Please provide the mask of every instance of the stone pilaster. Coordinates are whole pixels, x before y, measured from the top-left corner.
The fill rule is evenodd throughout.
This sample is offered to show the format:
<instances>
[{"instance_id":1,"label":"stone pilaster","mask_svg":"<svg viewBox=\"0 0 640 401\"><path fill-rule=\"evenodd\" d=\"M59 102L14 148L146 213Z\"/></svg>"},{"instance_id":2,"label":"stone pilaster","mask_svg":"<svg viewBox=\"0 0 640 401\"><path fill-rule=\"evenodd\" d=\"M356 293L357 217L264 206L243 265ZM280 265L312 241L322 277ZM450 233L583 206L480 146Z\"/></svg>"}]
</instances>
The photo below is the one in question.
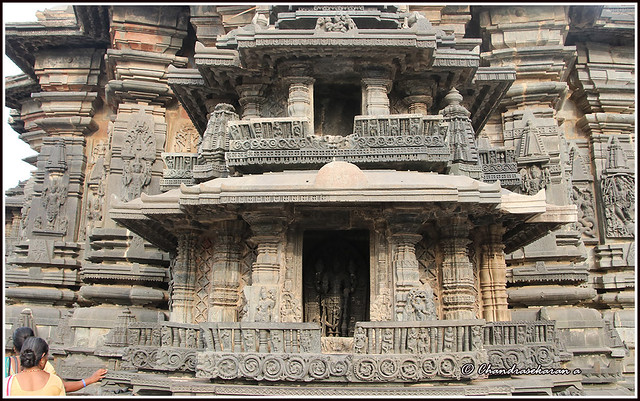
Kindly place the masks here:
<instances>
[{"instance_id":1,"label":"stone pilaster","mask_svg":"<svg viewBox=\"0 0 640 401\"><path fill-rule=\"evenodd\" d=\"M474 311L477 293L474 283L473 267L468 255L469 233L469 224L466 217L456 216L439 222L442 232L441 245L443 252L442 274L443 294L443 319L472 319L476 318Z\"/></svg>"},{"instance_id":2,"label":"stone pilaster","mask_svg":"<svg viewBox=\"0 0 640 401\"><path fill-rule=\"evenodd\" d=\"M512 319L508 307L506 287L506 264L504 254L504 245L502 241L502 236L506 230L499 224L492 224L480 230L480 254L478 259L480 264L478 268L481 294L482 298L482 310L483 314L482 318L488 321L507 321Z\"/></svg>"},{"instance_id":3,"label":"stone pilaster","mask_svg":"<svg viewBox=\"0 0 640 401\"><path fill-rule=\"evenodd\" d=\"M286 225L286 219L282 214L282 210L266 210L259 212L247 212L243 214L243 219L248 222L253 235L249 240L256 244L257 256L251 268L251 285L244 287L243 294L246 304L246 309L243 313L243 321L279 321L280 317L279 310L280 287L279 282L281 270L283 263L283 241Z\"/></svg>"},{"instance_id":4,"label":"stone pilaster","mask_svg":"<svg viewBox=\"0 0 640 401\"><path fill-rule=\"evenodd\" d=\"M212 291L210 295L209 321L216 322L230 322L237 321L237 311L239 300L239 282L241 250L241 230L243 226L242 221L225 221L220 224L217 233L215 246L213 250L213 272Z\"/></svg>"},{"instance_id":5,"label":"stone pilaster","mask_svg":"<svg viewBox=\"0 0 640 401\"><path fill-rule=\"evenodd\" d=\"M193 309L195 285L195 274L194 257L193 252L196 240L196 234L192 231L188 232L182 232L178 234L178 247L176 259L171 272L170 291L170 321L182 323L191 323L193 320Z\"/></svg>"}]
</instances>

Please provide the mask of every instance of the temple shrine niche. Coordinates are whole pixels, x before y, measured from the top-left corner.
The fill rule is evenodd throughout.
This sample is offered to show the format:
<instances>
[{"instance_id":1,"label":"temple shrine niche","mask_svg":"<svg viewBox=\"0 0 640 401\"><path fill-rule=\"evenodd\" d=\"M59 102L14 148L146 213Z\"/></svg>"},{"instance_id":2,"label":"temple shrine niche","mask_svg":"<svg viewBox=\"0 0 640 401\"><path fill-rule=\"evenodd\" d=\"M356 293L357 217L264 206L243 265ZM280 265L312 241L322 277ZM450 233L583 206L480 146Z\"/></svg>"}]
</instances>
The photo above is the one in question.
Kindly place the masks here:
<instances>
[{"instance_id":1,"label":"temple shrine niche","mask_svg":"<svg viewBox=\"0 0 640 401\"><path fill-rule=\"evenodd\" d=\"M37 169L29 180L6 192L5 335L26 324L49 342L56 371L70 381L106 365L110 371L102 383L82 389L84 395L257 395L292 396L575 395L632 394L635 371L635 115L634 11L633 6L529 5L235 5L80 5L44 10L34 24L10 23L5 27L8 55L25 73L5 80L13 128L39 154L30 160Z\"/></svg>"}]
</instances>

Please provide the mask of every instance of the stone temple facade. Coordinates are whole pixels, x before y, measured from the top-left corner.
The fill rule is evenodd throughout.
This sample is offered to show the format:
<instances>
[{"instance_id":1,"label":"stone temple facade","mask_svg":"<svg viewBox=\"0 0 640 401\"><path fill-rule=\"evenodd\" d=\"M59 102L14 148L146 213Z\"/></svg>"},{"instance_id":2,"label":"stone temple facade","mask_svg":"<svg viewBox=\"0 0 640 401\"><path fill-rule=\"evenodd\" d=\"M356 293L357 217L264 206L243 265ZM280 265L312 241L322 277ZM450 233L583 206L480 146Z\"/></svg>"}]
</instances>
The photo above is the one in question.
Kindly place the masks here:
<instances>
[{"instance_id":1,"label":"stone temple facade","mask_svg":"<svg viewBox=\"0 0 640 401\"><path fill-rule=\"evenodd\" d=\"M83 5L43 11L37 22L6 24L6 54L25 72L4 81L12 128L39 154L27 160L37 168L28 180L5 193L5 349L10 349L12 329L29 324L49 342L56 371L65 379L79 379L104 366L110 370L103 382L84 389L83 394L196 395L448 395L632 395L635 391L635 144L635 5L445 6L409 4L404 6L312 5L137 6Z\"/></svg>"}]
</instances>

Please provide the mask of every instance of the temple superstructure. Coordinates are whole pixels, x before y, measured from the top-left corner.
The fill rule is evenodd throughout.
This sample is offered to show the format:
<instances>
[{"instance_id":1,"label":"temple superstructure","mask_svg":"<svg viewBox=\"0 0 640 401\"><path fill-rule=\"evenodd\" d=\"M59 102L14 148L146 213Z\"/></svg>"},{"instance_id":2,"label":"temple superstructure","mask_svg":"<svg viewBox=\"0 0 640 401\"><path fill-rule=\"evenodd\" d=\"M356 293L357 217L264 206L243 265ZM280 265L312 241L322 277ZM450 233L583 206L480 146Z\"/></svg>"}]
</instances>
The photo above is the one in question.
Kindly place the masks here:
<instances>
[{"instance_id":1,"label":"temple superstructure","mask_svg":"<svg viewBox=\"0 0 640 401\"><path fill-rule=\"evenodd\" d=\"M36 23L6 24L7 53L25 74L5 79L7 105L13 109L12 126L37 153L33 177L6 193L6 332L27 324L49 342L57 371L65 379L77 379L103 365L110 369L103 383L85 388L85 394L194 395L631 395L635 389L635 129L634 6L420 6L363 5L75 6L43 11Z\"/></svg>"}]
</instances>

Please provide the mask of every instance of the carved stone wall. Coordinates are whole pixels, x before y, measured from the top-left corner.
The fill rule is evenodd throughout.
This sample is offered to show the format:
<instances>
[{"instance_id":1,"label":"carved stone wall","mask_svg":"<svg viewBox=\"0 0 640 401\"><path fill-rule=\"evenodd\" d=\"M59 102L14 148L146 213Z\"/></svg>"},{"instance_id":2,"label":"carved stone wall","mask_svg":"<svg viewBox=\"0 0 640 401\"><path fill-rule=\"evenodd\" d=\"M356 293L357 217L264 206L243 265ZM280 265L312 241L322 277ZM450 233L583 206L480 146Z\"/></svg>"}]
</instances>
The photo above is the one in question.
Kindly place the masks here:
<instances>
[{"instance_id":1,"label":"carved stone wall","mask_svg":"<svg viewBox=\"0 0 640 401\"><path fill-rule=\"evenodd\" d=\"M138 394L250 394L267 392L255 382L274 382L277 394L385 393L428 394L628 394L635 376L636 205L635 64L635 7L628 5L493 5L442 5L170 5L165 7L81 5L42 11L34 23L6 23L6 53L25 73L4 81L11 126L38 155L26 160L37 168L28 180L6 193L5 332L28 325L49 342L57 371L66 379L79 379L106 365L111 374L101 385L85 388L81 394L114 393L121 387ZM200 204L217 197L216 178L252 180L251 191L284 170L315 170L332 161L348 161L368 170L395 170L396 178L413 169L437 181L448 175L438 198L460 200L412 204L411 195L433 193L430 182L373 204L343 182L318 196L318 182L307 182L283 194L252 197L238 191L219 204ZM504 255L514 232L539 222L493 204L539 194L546 199L545 218L558 217L553 206L576 206L578 219ZM583 374L519 378L463 373L462 366L485 363L501 366L579 368ZM368 231L368 239L357 243L362 260L344 257L349 247L336 239L312 258L305 254L305 233L319 229L327 238L339 231ZM430 381L468 384L464 386L392 386ZM317 278L304 269L309 260L320 263ZM376 197L400 183L390 180L377 187ZM475 187L460 190L459 179L473 177ZM301 204L287 204L291 196L300 196ZM330 108L333 120L323 120Z\"/></svg>"}]
</instances>

